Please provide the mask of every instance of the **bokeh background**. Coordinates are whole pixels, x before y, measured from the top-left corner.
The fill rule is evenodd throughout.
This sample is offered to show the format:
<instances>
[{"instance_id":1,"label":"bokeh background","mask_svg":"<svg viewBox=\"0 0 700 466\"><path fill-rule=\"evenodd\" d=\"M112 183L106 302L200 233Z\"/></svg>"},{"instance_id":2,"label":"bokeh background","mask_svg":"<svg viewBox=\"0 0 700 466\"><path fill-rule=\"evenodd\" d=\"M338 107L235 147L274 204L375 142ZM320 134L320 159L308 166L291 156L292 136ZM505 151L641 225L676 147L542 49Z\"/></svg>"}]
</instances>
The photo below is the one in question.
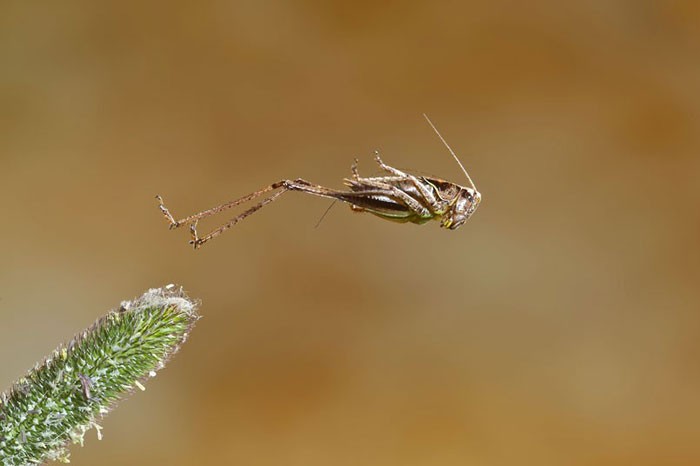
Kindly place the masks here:
<instances>
[{"instance_id":1,"label":"bokeh background","mask_svg":"<svg viewBox=\"0 0 700 466\"><path fill-rule=\"evenodd\" d=\"M700 166L700 9L695 1L282 2L249 0L233 2L3 2L0 24L0 383L4 388L55 347L122 300L174 281L201 300L203 317L184 349L144 392L133 395L103 422L105 437L100 443L91 433L84 448L72 448L73 465L236 464L247 465L700 465L700 227L698 181ZM161 193L176 215L190 214L284 178L300 177L336 188L357 156L362 174L375 173L371 152L380 148L387 163L464 183L464 176L422 118L428 112L468 168L485 199L474 217L459 231L386 222L339 205L314 229L328 202L293 192L195 253L187 244L187 231L169 231L152 198ZM202 225L202 230L230 217L225 215Z\"/></svg>"}]
</instances>

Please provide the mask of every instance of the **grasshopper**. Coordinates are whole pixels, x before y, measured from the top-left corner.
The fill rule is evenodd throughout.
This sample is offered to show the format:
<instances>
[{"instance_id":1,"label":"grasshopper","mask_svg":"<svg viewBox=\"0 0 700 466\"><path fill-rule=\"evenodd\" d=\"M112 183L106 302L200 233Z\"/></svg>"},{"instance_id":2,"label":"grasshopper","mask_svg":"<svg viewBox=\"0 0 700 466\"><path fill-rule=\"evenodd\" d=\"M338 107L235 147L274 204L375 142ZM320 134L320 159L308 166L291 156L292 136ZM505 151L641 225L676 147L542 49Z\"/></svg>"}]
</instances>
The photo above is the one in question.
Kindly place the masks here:
<instances>
[{"instance_id":1,"label":"grasshopper","mask_svg":"<svg viewBox=\"0 0 700 466\"><path fill-rule=\"evenodd\" d=\"M292 180L282 180L247 195L177 221L165 206L162 197L156 196L160 210L168 222L171 229L189 225L191 236L190 244L196 249L235 225L242 220L274 201L285 192L296 191L347 203L353 211L370 213L384 219L405 223L423 224L431 220L439 221L441 227L455 230L464 224L474 212L481 201L481 196L463 165L429 118L424 115L429 124L455 159L466 176L470 186L466 187L437 178L410 174L385 164L375 150L375 159L379 167L388 175L365 178L359 175L356 158L351 167L352 177L344 179L344 184L348 187L348 191L337 190L313 184L300 178ZM221 212L260 197L272 191L276 191L256 204L224 224L201 237L197 234L197 224L199 220Z\"/></svg>"}]
</instances>

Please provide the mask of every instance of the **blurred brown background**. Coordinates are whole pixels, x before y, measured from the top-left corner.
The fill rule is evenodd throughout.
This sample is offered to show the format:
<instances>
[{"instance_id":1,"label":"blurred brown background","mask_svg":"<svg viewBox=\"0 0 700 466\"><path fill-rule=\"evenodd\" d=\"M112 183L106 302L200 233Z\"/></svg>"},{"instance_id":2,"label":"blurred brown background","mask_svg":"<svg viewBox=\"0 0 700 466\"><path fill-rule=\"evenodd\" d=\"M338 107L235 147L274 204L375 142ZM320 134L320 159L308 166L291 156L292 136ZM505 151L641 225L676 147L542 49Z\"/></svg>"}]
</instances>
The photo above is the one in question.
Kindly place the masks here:
<instances>
[{"instance_id":1,"label":"blurred brown background","mask_svg":"<svg viewBox=\"0 0 700 466\"><path fill-rule=\"evenodd\" d=\"M176 281L201 301L204 318L169 368L104 420L105 438L99 443L91 432L85 448L73 448L73 464L377 465L659 465L700 463L699 175L700 171L700 9L694 1L282 2L248 0L239 2L62 2L49 5L5 1L0 18L0 353L0 386L4 388L58 344L120 302L153 287ZM337 188L356 156L363 174L375 172L371 151L381 149L386 162L463 183L463 175L420 115L427 112L468 167L485 201L461 231L389 223L336 206L317 230L313 227L329 202L292 192L196 253L189 248L187 231L169 231L152 198L161 193L176 215L189 214L252 191L278 179L299 177Z\"/></svg>"}]
</instances>

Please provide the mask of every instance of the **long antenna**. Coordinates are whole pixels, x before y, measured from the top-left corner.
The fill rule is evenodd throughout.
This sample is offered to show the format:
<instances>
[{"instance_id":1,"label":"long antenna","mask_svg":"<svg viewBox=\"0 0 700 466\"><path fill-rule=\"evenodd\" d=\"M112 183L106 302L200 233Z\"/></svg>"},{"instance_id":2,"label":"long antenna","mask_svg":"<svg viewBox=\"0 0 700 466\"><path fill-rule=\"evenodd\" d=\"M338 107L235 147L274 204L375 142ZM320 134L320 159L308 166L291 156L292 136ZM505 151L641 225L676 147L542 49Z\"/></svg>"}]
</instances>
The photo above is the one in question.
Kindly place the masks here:
<instances>
[{"instance_id":1,"label":"long antenna","mask_svg":"<svg viewBox=\"0 0 700 466\"><path fill-rule=\"evenodd\" d=\"M424 117L449 151L457 162L465 174L469 182L474 190L476 191L476 187L468 173L459 159L443 137L432 122L425 113L423 115Z\"/></svg>"}]
</instances>

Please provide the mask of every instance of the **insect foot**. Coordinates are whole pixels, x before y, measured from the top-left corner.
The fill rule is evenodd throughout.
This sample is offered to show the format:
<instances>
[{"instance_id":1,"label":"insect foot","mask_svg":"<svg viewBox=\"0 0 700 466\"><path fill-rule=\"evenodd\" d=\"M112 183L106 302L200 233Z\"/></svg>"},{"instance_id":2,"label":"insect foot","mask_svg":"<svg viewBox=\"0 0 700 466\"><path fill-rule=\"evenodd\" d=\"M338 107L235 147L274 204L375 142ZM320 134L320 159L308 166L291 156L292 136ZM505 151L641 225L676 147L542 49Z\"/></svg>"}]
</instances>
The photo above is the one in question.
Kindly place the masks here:
<instances>
[{"instance_id":1,"label":"insect foot","mask_svg":"<svg viewBox=\"0 0 700 466\"><path fill-rule=\"evenodd\" d=\"M163 199L160 195L154 196L159 203L159 208L166 219L169 223L169 228L174 229L180 226L179 222L177 222L167 208L165 207Z\"/></svg>"},{"instance_id":2,"label":"insect foot","mask_svg":"<svg viewBox=\"0 0 700 466\"><path fill-rule=\"evenodd\" d=\"M194 249L198 249L203 243L203 242L198 236L197 229L196 231L198 221L195 220L190 226L191 239L188 243L192 245Z\"/></svg>"}]
</instances>

